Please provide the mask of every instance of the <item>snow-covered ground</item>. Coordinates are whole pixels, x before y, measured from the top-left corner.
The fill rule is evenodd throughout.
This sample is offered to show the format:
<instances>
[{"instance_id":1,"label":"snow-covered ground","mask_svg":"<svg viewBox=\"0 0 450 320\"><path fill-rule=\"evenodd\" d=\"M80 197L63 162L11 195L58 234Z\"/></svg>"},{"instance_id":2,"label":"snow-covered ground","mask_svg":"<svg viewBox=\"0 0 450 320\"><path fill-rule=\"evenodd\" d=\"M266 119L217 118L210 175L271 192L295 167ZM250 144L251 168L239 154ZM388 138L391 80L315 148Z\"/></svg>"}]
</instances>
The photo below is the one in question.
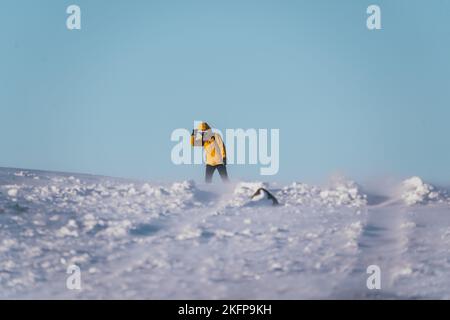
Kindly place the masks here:
<instances>
[{"instance_id":1,"label":"snow-covered ground","mask_svg":"<svg viewBox=\"0 0 450 320\"><path fill-rule=\"evenodd\" d=\"M189 181L159 184L104 177L8 169L0 169L0 298L76 298L89 299L94 298L229 299L388 298L450 298L450 199L445 190L436 188L416 177L406 180L385 194L367 193L356 183L339 179L324 187L296 183L281 185L250 182L207 186ZM67 267L74 264L81 268L82 290L74 291L66 289ZM381 268L382 290L370 291L366 286L368 265L377 265ZM274 193L281 205L276 207L263 199L249 200L258 187L265 187Z\"/></svg>"}]
</instances>

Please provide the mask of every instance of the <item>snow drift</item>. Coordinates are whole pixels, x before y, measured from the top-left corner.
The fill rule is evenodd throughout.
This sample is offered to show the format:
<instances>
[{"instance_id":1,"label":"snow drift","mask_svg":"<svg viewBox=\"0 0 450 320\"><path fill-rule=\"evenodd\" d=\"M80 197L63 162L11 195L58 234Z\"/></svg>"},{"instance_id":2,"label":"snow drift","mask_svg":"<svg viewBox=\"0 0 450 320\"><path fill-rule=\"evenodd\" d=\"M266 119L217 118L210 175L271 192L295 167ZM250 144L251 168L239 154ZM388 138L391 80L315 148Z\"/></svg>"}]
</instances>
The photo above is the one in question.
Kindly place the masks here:
<instances>
[{"instance_id":1,"label":"snow drift","mask_svg":"<svg viewBox=\"0 0 450 320\"><path fill-rule=\"evenodd\" d=\"M261 182L241 182L225 187L221 185L207 186L190 181L158 184L105 177L8 169L0 169L0 297L5 298L241 298L325 298L342 297L342 288L349 288L353 294L365 288L364 281L356 286L348 280L354 272L366 273L357 266L367 258L366 241L376 248L382 231L372 237L371 220L383 216L400 222L393 235L385 235L389 242L395 240L395 248L413 243L403 240L416 232L416 213L425 208L439 216L439 228L434 225L419 232L431 230L445 239L450 232L450 219L442 218L437 212L448 212L449 202L445 191L434 187L415 177L401 183L398 194L393 194L385 206L372 207L368 202L368 196L356 182L341 179L323 187L296 182L287 185L269 184ZM72 263L82 268L83 290L74 293L65 287L66 269ZM249 198L260 187L270 190L280 202L280 206L274 207L263 201L253 201ZM421 270L410 269L410 276L416 276L426 285L428 279L422 274L429 266L422 263ZM409 260L427 261L413 250ZM439 253L450 262L450 254L442 246ZM403 287L392 287L393 292L407 294ZM446 296L449 291L443 290L429 295ZM402 257L410 252L407 247L402 249ZM448 267L450 275L450 263L444 262L443 271ZM399 252L392 250L392 262ZM425 290L424 284L416 290Z\"/></svg>"}]
</instances>

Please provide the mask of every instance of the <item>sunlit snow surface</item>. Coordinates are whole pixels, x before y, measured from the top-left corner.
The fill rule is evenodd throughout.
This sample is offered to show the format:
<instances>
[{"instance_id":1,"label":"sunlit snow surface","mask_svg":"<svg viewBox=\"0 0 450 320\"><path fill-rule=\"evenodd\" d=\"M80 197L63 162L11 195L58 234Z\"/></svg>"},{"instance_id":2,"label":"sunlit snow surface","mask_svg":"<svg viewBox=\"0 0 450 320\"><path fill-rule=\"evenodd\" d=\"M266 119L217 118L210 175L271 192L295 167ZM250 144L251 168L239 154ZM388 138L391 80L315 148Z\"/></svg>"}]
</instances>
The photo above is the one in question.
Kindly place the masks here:
<instances>
[{"instance_id":1,"label":"sunlit snow surface","mask_svg":"<svg viewBox=\"0 0 450 320\"><path fill-rule=\"evenodd\" d=\"M389 195L366 194L356 183L344 180L335 181L324 187L295 183L283 185L248 182L208 186L190 181L160 184L103 177L8 169L0 169L0 298L65 299L133 298L188 299L267 299L352 298L360 299L431 298L450 299L450 204L446 190L436 188L416 177L404 181ZM74 291L66 289L67 267L74 264L81 268L82 290ZM373 264L380 266L382 273L382 290L368 290L366 268ZM274 193L281 205L275 208L266 199L250 200L251 195L260 187L265 187Z\"/></svg>"}]
</instances>

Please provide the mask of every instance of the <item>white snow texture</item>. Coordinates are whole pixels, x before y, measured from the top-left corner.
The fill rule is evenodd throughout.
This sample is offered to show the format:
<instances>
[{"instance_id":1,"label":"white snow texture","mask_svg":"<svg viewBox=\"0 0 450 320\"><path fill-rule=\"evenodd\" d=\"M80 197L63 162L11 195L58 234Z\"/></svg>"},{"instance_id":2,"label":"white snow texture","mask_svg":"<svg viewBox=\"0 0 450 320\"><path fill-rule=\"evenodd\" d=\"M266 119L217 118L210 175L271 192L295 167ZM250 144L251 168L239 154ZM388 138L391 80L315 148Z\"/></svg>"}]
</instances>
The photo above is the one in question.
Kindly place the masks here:
<instances>
[{"instance_id":1,"label":"white snow texture","mask_svg":"<svg viewBox=\"0 0 450 320\"><path fill-rule=\"evenodd\" d=\"M367 194L354 182L340 179L324 187L312 186L297 182L283 186L258 182L241 182L236 184L207 186L189 181L157 184L105 177L10 169L0 169L0 298L13 299L245 299L331 299L450 298L450 202L446 190L431 186L415 176L400 183L395 193L388 196ZM377 265L381 268L382 290L369 290L366 285L368 265ZM69 290L66 286L67 268L75 263L81 270L81 290ZM275 207L263 197L249 198L260 186L270 190L279 200L280 206Z\"/></svg>"}]
</instances>

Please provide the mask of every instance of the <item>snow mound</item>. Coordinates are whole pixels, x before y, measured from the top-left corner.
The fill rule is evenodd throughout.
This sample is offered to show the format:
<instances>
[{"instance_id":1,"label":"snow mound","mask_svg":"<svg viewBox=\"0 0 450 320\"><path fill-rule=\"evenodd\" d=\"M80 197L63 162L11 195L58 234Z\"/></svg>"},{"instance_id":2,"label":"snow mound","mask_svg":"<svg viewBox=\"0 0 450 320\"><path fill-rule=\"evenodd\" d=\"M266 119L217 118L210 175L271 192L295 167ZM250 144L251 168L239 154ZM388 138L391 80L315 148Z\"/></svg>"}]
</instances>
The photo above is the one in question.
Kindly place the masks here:
<instances>
[{"instance_id":1,"label":"snow mound","mask_svg":"<svg viewBox=\"0 0 450 320\"><path fill-rule=\"evenodd\" d=\"M319 198L320 194L320 189L314 186L310 186L303 183L295 182L290 185L283 188L276 195L281 203L289 205L310 205L314 203Z\"/></svg>"},{"instance_id":2,"label":"snow mound","mask_svg":"<svg viewBox=\"0 0 450 320\"><path fill-rule=\"evenodd\" d=\"M367 204L367 196L360 191L360 187L353 181L348 180L346 181L339 181L335 182L333 186L320 192L320 196L324 204L330 206L340 206L359 207L363 206Z\"/></svg>"},{"instance_id":3,"label":"snow mound","mask_svg":"<svg viewBox=\"0 0 450 320\"><path fill-rule=\"evenodd\" d=\"M406 204L410 206L418 204L439 203L445 202L449 198L445 191L439 190L433 186L424 182L421 178L416 176L410 178L403 181L401 185L401 198Z\"/></svg>"},{"instance_id":4,"label":"snow mound","mask_svg":"<svg viewBox=\"0 0 450 320\"><path fill-rule=\"evenodd\" d=\"M204 204L198 199L198 189L193 181L186 181L163 184L155 184L108 177L42 172L33 173L0 168L0 240L0 298L4 292L25 291L50 275L61 274L61 268L65 268L66 263L61 263L59 257L63 257L70 264L74 263L95 264L95 260L112 259L118 250L158 233L164 221L192 209L204 208Z\"/></svg>"},{"instance_id":5,"label":"snow mound","mask_svg":"<svg viewBox=\"0 0 450 320\"><path fill-rule=\"evenodd\" d=\"M289 186L285 187L279 192L276 195L282 203L289 205L306 205L311 206L316 205L320 206L337 207L343 206L352 207L361 207L367 205L367 196L361 192L359 187L354 181L339 181L333 183L330 187L322 188L315 186L310 186L306 184L295 182Z\"/></svg>"},{"instance_id":6,"label":"snow mound","mask_svg":"<svg viewBox=\"0 0 450 320\"><path fill-rule=\"evenodd\" d=\"M292 206L305 206L328 207L332 208L344 206L349 207L364 207L367 203L367 196L361 192L360 188L355 182L347 180L339 180L331 183L330 186L322 188L317 186L311 186L304 183L295 182L280 189L271 188L268 183L258 182L242 182L236 185L234 191L233 198L229 201L228 205L234 207L261 205L272 205L272 201L268 201L263 197L258 197L251 199L252 195L260 188L264 188L271 192L277 199L281 205Z\"/></svg>"},{"instance_id":7,"label":"snow mound","mask_svg":"<svg viewBox=\"0 0 450 320\"><path fill-rule=\"evenodd\" d=\"M169 186L153 185L148 183L120 182L106 179L101 181L92 182L88 180L75 179L74 177L59 177L50 179L44 183L4 185L0 187L0 192L7 197L0 198L0 206L2 202L7 208L13 201L22 207L44 208L50 204L60 211L84 213L93 212L106 212L113 213L117 212L131 214L160 211L159 213L174 209L178 210L199 205L195 197L197 189L193 181L176 182Z\"/></svg>"},{"instance_id":8,"label":"snow mound","mask_svg":"<svg viewBox=\"0 0 450 320\"><path fill-rule=\"evenodd\" d=\"M323 187L297 183L286 185L258 182L243 182L235 184L197 185L192 181L165 183L142 182L108 177L0 168L0 298L113 299L205 299L289 299L346 298L339 288L348 289L350 298L369 297L358 279L367 280L366 262L390 261L382 270L394 278L409 277L411 281L396 281L386 289L402 297L446 298L450 296L448 288L450 231L449 206L418 207L408 211L400 196L409 204L448 201L447 194L415 177L402 183L401 193L388 191L380 206L366 206L367 198L357 183L340 178ZM81 292L72 292L65 287L67 267L75 263L82 270L83 288ZM260 203L265 197L250 199L258 188L268 189L281 202L277 209Z\"/></svg>"}]
</instances>

